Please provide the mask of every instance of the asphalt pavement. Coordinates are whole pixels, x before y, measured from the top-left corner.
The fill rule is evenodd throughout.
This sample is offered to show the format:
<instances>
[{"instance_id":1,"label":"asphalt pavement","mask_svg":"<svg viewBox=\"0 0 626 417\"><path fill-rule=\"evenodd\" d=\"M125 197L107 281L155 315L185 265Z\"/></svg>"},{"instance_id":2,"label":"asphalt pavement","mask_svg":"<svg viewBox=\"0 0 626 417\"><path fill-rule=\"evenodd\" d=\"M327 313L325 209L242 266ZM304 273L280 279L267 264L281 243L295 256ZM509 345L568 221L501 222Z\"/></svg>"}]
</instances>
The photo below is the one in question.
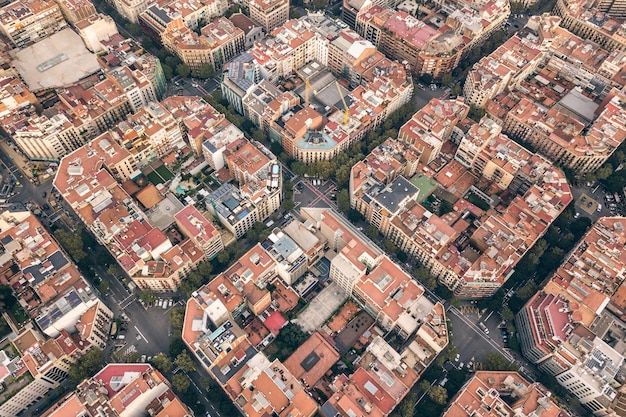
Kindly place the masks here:
<instances>
[{"instance_id":1,"label":"asphalt pavement","mask_svg":"<svg viewBox=\"0 0 626 417\"><path fill-rule=\"evenodd\" d=\"M296 210L302 207L332 208L336 208L336 200L332 200L330 194L337 189L336 188L333 182L328 180L320 180L309 178L300 177L294 184L294 193L293 198ZM323 182L319 185L313 185L313 180Z\"/></svg>"}]
</instances>

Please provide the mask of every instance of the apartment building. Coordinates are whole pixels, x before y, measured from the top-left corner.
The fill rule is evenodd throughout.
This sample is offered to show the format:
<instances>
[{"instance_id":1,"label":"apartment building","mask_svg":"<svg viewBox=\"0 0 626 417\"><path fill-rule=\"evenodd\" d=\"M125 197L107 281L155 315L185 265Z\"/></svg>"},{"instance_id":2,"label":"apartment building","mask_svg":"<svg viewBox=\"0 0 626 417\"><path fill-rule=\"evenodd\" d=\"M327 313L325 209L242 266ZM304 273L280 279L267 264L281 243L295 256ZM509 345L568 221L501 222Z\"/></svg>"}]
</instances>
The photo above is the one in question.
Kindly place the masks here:
<instances>
[{"instance_id":1,"label":"apartment building","mask_svg":"<svg viewBox=\"0 0 626 417\"><path fill-rule=\"evenodd\" d=\"M49 390L56 388L67 378L70 365L88 349L94 346L104 347L109 332L113 314L96 296L87 282L66 256L57 242L48 234L35 216L29 212L18 212L5 211L0 216L0 237L3 253L0 260L1 284L13 289L14 295L30 319L10 341L13 349L9 352L5 370L12 379L4 381L5 391L0 397L0 414L9 416L19 414L46 395Z\"/></svg>"},{"instance_id":2,"label":"apartment building","mask_svg":"<svg viewBox=\"0 0 626 417\"><path fill-rule=\"evenodd\" d=\"M99 62L106 71L118 71L122 68L127 68L131 71L124 70L128 75L135 82L136 86L125 85L123 88L134 110L152 101L156 102L162 99L166 89L167 82L159 59L143 50L142 46L129 39L125 39L118 35L106 40L101 40L99 44L110 53L99 56Z\"/></svg>"},{"instance_id":3,"label":"apartment building","mask_svg":"<svg viewBox=\"0 0 626 417\"><path fill-rule=\"evenodd\" d=\"M42 415L46 417L61 417L69 415L81 415L87 417L95 417L103 415L125 415L148 414L155 417L186 417L194 414L172 391L169 381L157 370L148 364L121 364L113 363L107 365L94 376L81 382L74 391L63 397Z\"/></svg>"},{"instance_id":4,"label":"apartment building","mask_svg":"<svg viewBox=\"0 0 626 417\"><path fill-rule=\"evenodd\" d=\"M617 389L622 383L617 375L623 365L623 348L612 339L606 339L610 344L603 340L607 332L599 324L605 321L604 316L611 313L619 317L624 310L622 282L620 272L626 260L621 249L624 238L624 217L600 218L568 256L540 293L534 296L516 316L523 354L542 369L556 377L558 382L571 392L596 415L611 415L611 403L617 398ZM595 361L599 361L606 365L599 367Z\"/></svg>"},{"instance_id":5,"label":"apartment building","mask_svg":"<svg viewBox=\"0 0 626 417\"><path fill-rule=\"evenodd\" d=\"M182 339L245 416L259 416L271 410L279 416L286 417L294 414L312 416L318 409L325 416L335 416L349 410L367 410L368 415L387 416L402 400L436 357L448 344L445 309L440 303L432 304L424 295L424 290L375 246L367 244L361 234L337 214L327 209L305 208L301 210L302 220L295 220L283 231L275 229L263 246L258 244L241 257L222 274L193 293L187 304L182 334ZM401 352L395 350L375 331L367 334L364 352L351 376L341 373L330 376L332 395L325 404L317 404L306 392L321 382L327 387L328 373L347 346L331 342L330 328L314 334L283 363L270 360L258 350L266 347L287 322L281 312L286 305L283 297L297 278L293 274L297 266L316 263L325 246L334 254L325 254L331 261L329 276L340 289L352 295L357 304L365 310L359 314L371 316L363 331L375 322L384 331L395 332L408 342ZM233 321L239 317L246 318L243 330ZM268 292L269 283L282 291ZM261 334L258 326L270 330Z\"/></svg>"},{"instance_id":6,"label":"apartment building","mask_svg":"<svg viewBox=\"0 0 626 417\"><path fill-rule=\"evenodd\" d=\"M76 324L76 328L80 336L81 340L88 342L93 346L103 350L106 346L109 338L110 329L113 318L113 313L103 302L99 301L91 307L81 316L80 321Z\"/></svg>"},{"instance_id":7,"label":"apartment building","mask_svg":"<svg viewBox=\"0 0 626 417\"><path fill-rule=\"evenodd\" d=\"M588 4L579 0L558 0L553 10L554 14L559 16L563 19L561 25L576 35L593 42L610 51L626 49L626 30L623 25L625 16L621 1L609 2L611 1L596 1Z\"/></svg>"},{"instance_id":8,"label":"apartment building","mask_svg":"<svg viewBox=\"0 0 626 417\"><path fill-rule=\"evenodd\" d=\"M622 120L624 116L619 104L625 99L619 91L623 88L625 80L619 75L625 61L621 53L611 52L588 40L584 40L559 26L560 18L547 15L530 17L523 37L513 37L488 57L483 58L471 71L465 86L466 103L484 107L492 118L499 121L508 135L529 144L551 160L578 172L592 172L601 166L624 139ZM548 101L537 98L544 94L550 97Z\"/></svg>"},{"instance_id":9,"label":"apartment building","mask_svg":"<svg viewBox=\"0 0 626 417\"><path fill-rule=\"evenodd\" d=\"M201 212L192 205L188 205L182 210L175 214L176 223L186 237L194 241L198 247L204 250L207 259L212 259L225 248L220 234L210 222L203 216Z\"/></svg>"},{"instance_id":10,"label":"apartment building","mask_svg":"<svg viewBox=\"0 0 626 417\"><path fill-rule=\"evenodd\" d=\"M221 85L221 91L224 97L233 107L239 114L244 114L243 99L246 94L256 85L261 82L260 69L253 55L246 51L225 64L223 68L223 77Z\"/></svg>"},{"instance_id":11,"label":"apartment building","mask_svg":"<svg viewBox=\"0 0 626 417\"><path fill-rule=\"evenodd\" d=\"M59 0L57 3L61 11L67 22L75 26L79 21L87 19L97 14L97 12L93 4L88 0Z\"/></svg>"},{"instance_id":12,"label":"apartment building","mask_svg":"<svg viewBox=\"0 0 626 417\"><path fill-rule=\"evenodd\" d=\"M5 124L5 128L12 137L16 144L29 159L40 160L57 161L67 154L85 144L87 140L95 137L124 119L132 111L132 106L121 88L108 78L86 89L78 85L58 92L59 103L51 111L46 114L30 116L25 122L13 126Z\"/></svg>"},{"instance_id":13,"label":"apartment building","mask_svg":"<svg viewBox=\"0 0 626 417\"><path fill-rule=\"evenodd\" d=\"M19 77L12 75L8 75L1 78L0 81L0 120L8 117L11 113L30 107L30 105L38 105L39 101L35 95L31 92L25 84Z\"/></svg>"},{"instance_id":14,"label":"apartment building","mask_svg":"<svg viewBox=\"0 0 626 417\"><path fill-rule=\"evenodd\" d=\"M59 387L62 382L67 379L70 366L82 355L87 346L78 338L63 331L58 337L46 340L37 330L28 325L11 343L17 353L13 377L25 380L27 384L5 394L4 402L0 406L0 415L7 416L17 415L44 397L49 391Z\"/></svg>"},{"instance_id":15,"label":"apartment building","mask_svg":"<svg viewBox=\"0 0 626 417\"><path fill-rule=\"evenodd\" d=\"M114 36L118 34L117 27L110 16L102 14L94 14L87 18L77 22L74 26L78 33L81 37L87 49L93 53L97 53L101 52L105 49L101 42L111 39Z\"/></svg>"},{"instance_id":16,"label":"apartment building","mask_svg":"<svg viewBox=\"0 0 626 417\"><path fill-rule=\"evenodd\" d=\"M456 115L462 115L468 107L456 102L442 103L438 100L431 103L399 131L403 141L388 140L373 151L366 159L352 167L350 182L351 205L400 248L430 268L432 273L461 298L480 298L494 293L506 280L521 257L546 231L546 227L540 225L554 220L565 208L572 198L563 175L541 156L529 152L501 134L502 127L491 120L483 119L480 124L466 125L464 134L447 115L451 110ZM477 193L487 200L491 199L473 185L476 177L486 179L501 190L510 190L515 196L501 214L488 214L464 199L464 193ZM438 149L439 143L435 140L429 140L430 147L420 146L433 132L444 137L452 136L455 132L461 137L452 161L436 161L436 171L432 171L433 163L424 166L421 158L434 161L437 155L424 156L424 150ZM453 212L440 217L421 204L438 186L457 196L449 202L454 206ZM475 216L482 219L475 229L459 223L459 219L471 219ZM435 129L421 131L416 127L421 120L427 121ZM548 203L539 196L552 195L554 200ZM471 244L471 250L464 245L457 246L462 240Z\"/></svg>"},{"instance_id":17,"label":"apartment building","mask_svg":"<svg viewBox=\"0 0 626 417\"><path fill-rule=\"evenodd\" d=\"M294 241L303 252L307 259L307 262L309 266L313 265L323 256L326 242L318 237L314 232L314 228L310 225L306 225L296 220L292 220L283 227L282 231Z\"/></svg>"},{"instance_id":18,"label":"apartment building","mask_svg":"<svg viewBox=\"0 0 626 417\"><path fill-rule=\"evenodd\" d=\"M422 6L420 10L425 16L420 20L404 11L396 11L387 7L372 3L362 8L356 16L355 30L367 40L371 42L389 57L410 64L413 74L428 74L439 79L443 74L450 73L470 50L479 45L494 32L502 28L510 12L509 3L502 1L496 1L487 4L475 10L472 5L461 3L448 5L431 9Z\"/></svg>"},{"instance_id":19,"label":"apartment building","mask_svg":"<svg viewBox=\"0 0 626 417\"><path fill-rule=\"evenodd\" d=\"M107 133L68 155L61 160L54 182L56 188L84 223L92 230L99 241L106 246L122 268L131 278L138 287L155 291L167 291L177 288L183 278L205 258L205 250L197 247L193 240L187 239L174 245L161 230L152 226L146 215L118 183L111 173L121 181L131 178L144 161L137 158L137 154L131 152L118 144L111 134ZM169 221L163 227L170 225Z\"/></svg>"},{"instance_id":20,"label":"apartment building","mask_svg":"<svg viewBox=\"0 0 626 417\"><path fill-rule=\"evenodd\" d=\"M222 89L229 102L273 139L281 142L286 153L295 159L308 163L329 160L343 152L388 118L390 114L409 101L413 92L413 86L404 64L389 60L370 43L338 22L321 15L311 14L298 20L291 20L271 33L269 37L258 43L249 51L228 64ZM278 82L281 77L297 87L293 91L287 90ZM348 83L348 88L334 77L341 75ZM299 105L297 95L305 105ZM296 74L300 80L293 79Z\"/></svg>"},{"instance_id":21,"label":"apartment building","mask_svg":"<svg viewBox=\"0 0 626 417\"><path fill-rule=\"evenodd\" d=\"M255 42L265 37L265 33L262 27L253 21L244 14L242 13L235 13L228 18L235 26L243 31L245 36L244 49L247 50L253 46Z\"/></svg>"},{"instance_id":22,"label":"apartment building","mask_svg":"<svg viewBox=\"0 0 626 417\"><path fill-rule=\"evenodd\" d=\"M485 417L499 417L505 415L539 415L543 417L569 417L568 413L559 407L551 397L551 393L539 382L531 383L516 372L506 371L476 371L470 379L450 401L442 417L463 417L475 413L479 413Z\"/></svg>"},{"instance_id":23,"label":"apartment building","mask_svg":"<svg viewBox=\"0 0 626 417\"><path fill-rule=\"evenodd\" d=\"M540 39L528 33L526 37L516 34L499 47L491 55L481 58L468 73L464 87L464 99L467 104L478 107L484 107L488 101L510 88L518 87L519 83L535 71L538 65L543 62L545 56ZM558 26L559 21L558 17L552 17L545 23ZM528 22L536 18L531 17Z\"/></svg>"},{"instance_id":24,"label":"apartment building","mask_svg":"<svg viewBox=\"0 0 626 417\"><path fill-rule=\"evenodd\" d=\"M616 18L626 18L626 5L623 1L617 0L597 0L590 4L590 6L599 10L599 11L607 13L612 16Z\"/></svg>"},{"instance_id":25,"label":"apartment building","mask_svg":"<svg viewBox=\"0 0 626 417\"><path fill-rule=\"evenodd\" d=\"M458 123L464 119L469 111L469 107L458 101L433 99L429 104L415 113L410 120L401 127L398 133L398 139L412 146L413 149L420 153L419 162L426 165L434 161L439 155L441 151L443 143L447 140L451 139L453 132Z\"/></svg>"},{"instance_id":26,"label":"apartment building","mask_svg":"<svg viewBox=\"0 0 626 417\"><path fill-rule=\"evenodd\" d=\"M271 125L290 110L295 108L300 102L300 98L292 91L282 91L268 80L262 80L252 88L249 89L241 99L242 114L259 128L268 133Z\"/></svg>"},{"instance_id":27,"label":"apartment building","mask_svg":"<svg viewBox=\"0 0 626 417\"><path fill-rule=\"evenodd\" d=\"M584 173L596 170L606 161L624 139L626 135L623 122L626 115L621 106L626 100L621 93L611 93L608 100L603 101L602 107L582 94L581 88L577 87L562 98L558 105L547 110L541 104L524 97L505 115L503 127L507 134L525 141L550 159L578 172ZM583 116L575 117L567 110L573 108L578 109L578 116L582 111Z\"/></svg>"},{"instance_id":28,"label":"apartment building","mask_svg":"<svg viewBox=\"0 0 626 417\"><path fill-rule=\"evenodd\" d=\"M228 144L243 137L243 133L225 118L223 114L219 113L201 98L196 96L172 96L164 99L161 104L177 120L183 131L185 140L196 154L203 155L205 159L214 170L218 171L222 169L225 163L223 154Z\"/></svg>"},{"instance_id":29,"label":"apartment building","mask_svg":"<svg viewBox=\"0 0 626 417\"><path fill-rule=\"evenodd\" d=\"M289 0L249 0L248 4L250 17L254 21L260 25L264 29L266 33L270 33L276 28L284 24L289 19Z\"/></svg>"},{"instance_id":30,"label":"apartment building","mask_svg":"<svg viewBox=\"0 0 626 417\"><path fill-rule=\"evenodd\" d=\"M437 304L434 310L423 318L426 322L417 333L414 340L401 352L396 351L380 336L374 337L368 344L362 357L358 362L358 367L352 375L348 376L341 374L334 377L330 388L333 394L321 407L320 411L323 416L328 417L353 413L359 413L381 417L389 415L392 411L409 392L411 387L417 382L424 371L437 355L447 344L447 334L443 333L437 334L430 325L439 328L438 320L446 318L442 314L444 309L442 305Z\"/></svg>"},{"instance_id":31,"label":"apartment building","mask_svg":"<svg viewBox=\"0 0 626 417\"><path fill-rule=\"evenodd\" d=\"M196 30L213 18L218 17L224 14L228 7L227 1L221 0L177 0L173 1L157 2L149 6L139 15L139 22L145 34L149 36L156 42L161 44L161 37L172 21L180 18L186 27L192 30Z\"/></svg>"},{"instance_id":32,"label":"apartment building","mask_svg":"<svg viewBox=\"0 0 626 417\"><path fill-rule=\"evenodd\" d=\"M212 216L216 219L229 231L238 238L244 235L255 223L264 221L279 208L282 197L282 171L273 154L263 146L259 144L254 145L245 139L239 139L227 145L223 155L230 171L239 183L239 189L228 183L225 183L209 195L207 207Z\"/></svg>"},{"instance_id":33,"label":"apartment building","mask_svg":"<svg viewBox=\"0 0 626 417\"><path fill-rule=\"evenodd\" d=\"M197 72L203 65L207 65L219 72L224 63L243 51L245 39L243 31L231 23L228 19L221 17L208 24L201 29L201 36L197 34L183 23L180 17L170 22L165 30L161 35L161 40L165 48L178 56L192 71Z\"/></svg>"},{"instance_id":34,"label":"apartment building","mask_svg":"<svg viewBox=\"0 0 626 417\"><path fill-rule=\"evenodd\" d=\"M114 0L112 3L118 13L129 21L133 23L138 23L139 15L146 10L146 9L152 2L149 0Z\"/></svg>"},{"instance_id":35,"label":"apartment building","mask_svg":"<svg viewBox=\"0 0 626 417\"><path fill-rule=\"evenodd\" d=\"M177 121L164 104L152 101L133 114L128 115L126 120L118 124L115 128L120 137L119 141L129 151L137 154L136 159L145 165L168 154L188 147L184 139L182 131ZM150 143L146 147L144 142ZM145 154L139 157L140 152Z\"/></svg>"},{"instance_id":36,"label":"apartment building","mask_svg":"<svg viewBox=\"0 0 626 417\"><path fill-rule=\"evenodd\" d=\"M54 0L32 0L27 2L17 1L8 4L0 8L0 30L9 40L13 45L19 48L26 46L59 31L67 26L60 7Z\"/></svg>"}]
</instances>

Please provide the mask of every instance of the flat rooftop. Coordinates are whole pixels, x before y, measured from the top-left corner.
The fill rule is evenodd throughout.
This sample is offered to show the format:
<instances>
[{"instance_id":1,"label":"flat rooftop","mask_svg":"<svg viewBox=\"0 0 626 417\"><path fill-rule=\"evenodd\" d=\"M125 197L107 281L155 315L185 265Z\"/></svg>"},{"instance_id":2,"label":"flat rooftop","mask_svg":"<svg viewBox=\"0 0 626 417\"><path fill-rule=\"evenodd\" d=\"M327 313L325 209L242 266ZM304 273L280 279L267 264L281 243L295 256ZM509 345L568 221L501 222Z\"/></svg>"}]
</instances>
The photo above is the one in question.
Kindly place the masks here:
<instances>
[{"instance_id":1,"label":"flat rooftop","mask_svg":"<svg viewBox=\"0 0 626 417\"><path fill-rule=\"evenodd\" d=\"M16 52L16 57L13 62L15 67L31 91L36 91L44 89L64 87L72 85L81 79L94 73L100 69L96 56L87 50L80 36L71 29L67 28L33 45Z\"/></svg>"}]
</instances>

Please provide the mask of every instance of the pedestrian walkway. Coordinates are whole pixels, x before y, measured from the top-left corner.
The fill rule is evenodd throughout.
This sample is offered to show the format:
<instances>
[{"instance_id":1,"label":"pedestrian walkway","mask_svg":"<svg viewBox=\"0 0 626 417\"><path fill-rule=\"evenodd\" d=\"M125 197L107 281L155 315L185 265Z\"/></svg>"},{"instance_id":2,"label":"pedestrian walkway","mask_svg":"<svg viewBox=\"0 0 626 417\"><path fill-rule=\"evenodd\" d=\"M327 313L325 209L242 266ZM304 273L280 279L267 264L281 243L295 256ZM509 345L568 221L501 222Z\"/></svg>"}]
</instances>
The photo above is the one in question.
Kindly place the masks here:
<instances>
[{"instance_id":1,"label":"pedestrian walkway","mask_svg":"<svg viewBox=\"0 0 626 417\"><path fill-rule=\"evenodd\" d=\"M480 316L480 312L478 308L474 306L468 305L462 305L460 308L460 310L463 315L471 314L475 314L478 316Z\"/></svg>"}]
</instances>

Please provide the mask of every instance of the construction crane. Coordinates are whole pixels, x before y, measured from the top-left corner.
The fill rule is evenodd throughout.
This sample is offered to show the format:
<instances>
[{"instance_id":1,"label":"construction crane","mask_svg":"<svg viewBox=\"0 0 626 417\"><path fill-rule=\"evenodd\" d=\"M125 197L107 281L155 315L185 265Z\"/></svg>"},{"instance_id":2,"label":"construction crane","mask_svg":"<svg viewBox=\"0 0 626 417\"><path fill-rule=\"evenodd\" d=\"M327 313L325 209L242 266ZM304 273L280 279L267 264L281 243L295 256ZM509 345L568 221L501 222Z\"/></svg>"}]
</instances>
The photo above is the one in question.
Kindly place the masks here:
<instances>
[{"instance_id":1,"label":"construction crane","mask_svg":"<svg viewBox=\"0 0 626 417\"><path fill-rule=\"evenodd\" d=\"M343 122L344 126L348 121L349 117L349 108L342 93L340 85L338 81L336 81L336 85L344 107L344 113Z\"/></svg>"}]
</instances>

